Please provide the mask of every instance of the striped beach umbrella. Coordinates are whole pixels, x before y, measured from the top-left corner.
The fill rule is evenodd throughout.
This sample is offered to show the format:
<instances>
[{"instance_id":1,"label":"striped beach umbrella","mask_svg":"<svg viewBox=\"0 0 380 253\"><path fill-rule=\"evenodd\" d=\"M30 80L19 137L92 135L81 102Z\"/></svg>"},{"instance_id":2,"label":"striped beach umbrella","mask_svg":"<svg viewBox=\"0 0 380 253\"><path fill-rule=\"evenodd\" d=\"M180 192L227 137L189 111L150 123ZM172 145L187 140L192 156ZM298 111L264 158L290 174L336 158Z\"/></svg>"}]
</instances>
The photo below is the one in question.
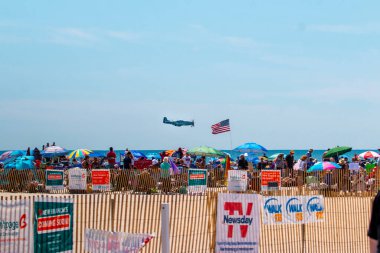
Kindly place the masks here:
<instances>
[{"instance_id":1,"label":"striped beach umbrella","mask_svg":"<svg viewBox=\"0 0 380 253\"><path fill-rule=\"evenodd\" d=\"M333 162L319 162L315 164L306 172L313 172L318 171L331 170L339 168L341 168L342 167L338 164Z\"/></svg>"},{"instance_id":2,"label":"striped beach umbrella","mask_svg":"<svg viewBox=\"0 0 380 253\"><path fill-rule=\"evenodd\" d=\"M359 156L360 158L367 159L379 158L380 156L379 154L373 151L368 151L361 153Z\"/></svg>"},{"instance_id":3,"label":"striped beach umbrella","mask_svg":"<svg viewBox=\"0 0 380 253\"><path fill-rule=\"evenodd\" d=\"M68 151L65 149L61 147L57 146L49 146L51 147L46 147L41 153L42 156L45 157L56 157L66 155Z\"/></svg>"},{"instance_id":4,"label":"striped beach umbrella","mask_svg":"<svg viewBox=\"0 0 380 253\"><path fill-rule=\"evenodd\" d=\"M79 149L72 151L68 156L69 159L76 158L82 158L86 156L87 155L88 155L93 152L93 151L86 149Z\"/></svg>"}]
</instances>

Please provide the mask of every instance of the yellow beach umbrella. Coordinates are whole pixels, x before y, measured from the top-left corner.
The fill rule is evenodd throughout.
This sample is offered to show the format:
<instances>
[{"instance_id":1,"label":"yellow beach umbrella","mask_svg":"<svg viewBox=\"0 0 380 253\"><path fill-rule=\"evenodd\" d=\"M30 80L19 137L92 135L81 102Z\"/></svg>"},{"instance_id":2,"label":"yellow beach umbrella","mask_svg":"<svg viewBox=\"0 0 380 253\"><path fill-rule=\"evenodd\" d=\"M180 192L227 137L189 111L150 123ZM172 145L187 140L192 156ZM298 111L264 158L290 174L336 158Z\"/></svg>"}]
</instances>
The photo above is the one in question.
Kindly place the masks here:
<instances>
[{"instance_id":1,"label":"yellow beach umbrella","mask_svg":"<svg viewBox=\"0 0 380 253\"><path fill-rule=\"evenodd\" d=\"M79 149L72 151L68 156L69 159L76 158L82 158L86 156L87 155L88 155L93 152L93 151L86 149Z\"/></svg>"}]
</instances>

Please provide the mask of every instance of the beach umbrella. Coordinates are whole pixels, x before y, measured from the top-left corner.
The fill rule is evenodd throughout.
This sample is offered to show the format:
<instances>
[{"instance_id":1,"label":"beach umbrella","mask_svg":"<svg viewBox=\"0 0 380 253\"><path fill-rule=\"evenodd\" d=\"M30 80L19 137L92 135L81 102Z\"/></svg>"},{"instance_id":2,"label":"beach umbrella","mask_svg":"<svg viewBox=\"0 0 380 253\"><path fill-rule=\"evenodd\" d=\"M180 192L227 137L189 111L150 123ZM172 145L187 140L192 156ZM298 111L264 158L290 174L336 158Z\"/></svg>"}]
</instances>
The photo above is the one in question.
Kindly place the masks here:
<instances>
[{"instance_id":1,"label":"beach umbrella","mask_svg":"<svg viewBox=\"0 0 380 253\"><path fill-rule=\"evenodd\" d=\"M146 157L142 152L136 151L131 151L133 150L130 151L135 159L143 158L147 158Z\"/></svg>"},{"instance_id":2,"label":"beach umbrella","mask_svg":"<svg viewBox=\"0 0 380 253\"><path fill-rule=\"evenodd\" d=\"M224 157L225 155L225 153L223 152L210 147L205 146L201 146L188 150L187 153L189 153L191 155L201 156L216 157Z\"/></svg>"},{"instance_id":3,"label":"beach umbrella","mask_svg":"<svg viewBox=\"0 0 380 253\"><path fill-rule=\"evenodd\" d=\"M319 162L315 164L307 170L308 174L310 172L318 171L331 170L339 168L341 168L341 166L339 164L331 162Z\"/></svg>"},{"instance_id":4,"label":"beach umbrella","mask_svg":"<svg viewBox=\"0 0 380 253\"><path fill-rule=\"evenodd\" d=\"M242 153L253 153L257 154L260 153L264 153L268 151L266 148L256 143L245 143L235 148L234 151Z\"/></svg>"},{"instance_id":5,"label":"beach umbrella","mask_svg":"<svg viewBox=\"0 0 380 253\"><path fill-rule=\"evenodd\" d=\"M146 154L146 156L147 158L152 160L155 159L161 159L161 156L157 153L154 152Z\"/></svg>"},{"instance_id":6,"label":"beach umbrella","mask_svg":"<svg viewBox=\"0 0 380 253\"><path fill-rule=\"evenodd\" d=\"M83 158L87 155L88 155L93 152L93 151L86 149L77 149L73 151L68 155L69 160L70 159L75 158Z\"/></svg>"},{"instance_id":7,"label":"beach umbrella","mask_svg":"<svg viewBox=\"0 0 380 253\"><path fill-rule=\"evenodd\" d=\"M90 153L89 156L90 157L95 157L100 158L101 157L105 157L105 154L102 152L96 151L94 151Z\"/></svg>"},{"instance_id":8,"label":"beach umbrella","mask_svg":"<svg viewBox=\"0 0 380 253\"><path fill-rule=\"evenodd\" d=\"M379 158L380 156L379 154L373 151L368 151L364 152L360 154L359 155L360 158L367 159Z\"/></svg>"},{"instance_id":9,"label":"beach umbrella","mask_svg":"<svg viewBox=\"0 0 380 253\"><path fill-rule=\"evenodd\" d=\"M34 162L33 164L34 158L33 156L20 156L22 157L18 157L15 161L15 168L18 170L29 169L33 169L34 167Z\"/></svg>"},{"instance_id":10,"label":"beach umbrella","mask_svg":"<svg viewBox=\"0 0 380 253\"><path fill-rule=\"evenodd\" d=\"M333 148L329 150L325 153L323 157L326 158L328 158L336 156L342 155L351 151L353 149L350 147L344 146L338 147L340 146Z\"/></svg>"},{"instance_id":11,"label":"beach umbrella","mask_svg":"<svg viewBox=\"0 0 380 253\"><path fill-rule=\"evenodd\" d=\"M14 151L10 151L4 152L4 153L0 155L0 161L6 160L7 159L21 156L25 155L26 152L25 152L21 150L12 150Z\"/></svg>"},{"instance_id":12,"label":"beach umbrella","mask_svg":"<svg viewBox=\"0 0 380 253\"><path fill-rule=\"evenodd\" d=\"M33 164L34 158L33 156L21 156L19 157L18 157L13 161L5 165L4 169L10 169L14 168L18 170L29 169L33 169L34 167L34 162Z\"/></svg>"},{"instance_id":13,"label":"beach umbrella","mask_svg":"<svg viewBox=\"0 0 380 253\"><path fill-rule=\"evenodd\" d=\"M249 157L246 159L249 163L250 162L254 164L258 164L260 162L260 158L258 157Z\"/></svg>"},{"instance_id":14,"label":"beach umbrella","mask_svg":"<svg viewBox=\"0 0 380 253\"><path fill-rule=\"evenodd\" d=\"M167 150L163 152L164 154L164 156L172 157L171 156L177 151L175 150Z\"/></svg>"},{"instance_id":15,"label":"beach umbrella","mask_svg":"<svg viewBox=\"0 0 380 253\"><path fill-rule=\"evenodd\" d=\"M66 155L68 151L65 149L61 147L57 146L52 146L45 148L41 153L41 155L44 157L52 157Z\"/></svg>"},{"instance_id":16,"label":"beach umbrella","mask_svg":"<svg viewBox=\"0 0 380 253\"><path fill-rule=\"evenodd\" d=\"M273 160L277 158L280 154L284 154L282 153L276 153L272 155L269 157L269 160Z\"/></svg>"}]
</instances>

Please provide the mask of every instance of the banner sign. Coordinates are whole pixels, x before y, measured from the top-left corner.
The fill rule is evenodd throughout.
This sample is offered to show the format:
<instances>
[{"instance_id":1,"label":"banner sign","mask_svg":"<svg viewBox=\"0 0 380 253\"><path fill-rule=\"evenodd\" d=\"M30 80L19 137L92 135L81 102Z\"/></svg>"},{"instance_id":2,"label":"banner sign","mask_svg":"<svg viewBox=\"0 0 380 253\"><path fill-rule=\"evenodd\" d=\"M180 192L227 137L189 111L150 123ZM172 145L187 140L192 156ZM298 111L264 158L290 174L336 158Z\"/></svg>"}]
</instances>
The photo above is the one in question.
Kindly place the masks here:
<instances>
[{"instance_id":1,"label":"banner sign","mask_svg":"<svg viewBox=\"0 0 380 253\"><path fill-rule=\"evenodd\" d=\"M32 211L31 200L21 199L19 200L4 200L0 201L0 252L33 252L33 245L32 241L33 237L32 235L33 231L32 218Z\"/></svg>"},{"instance_id":2,"label":"banner sign","mask_svg":"<svg viewBox=\"0 0 380 253\"><path fill-rule=\"evenodd\" d=\"M318 222L324 222L324 199L322 195L318 195L316 196L279 196L263 197L262 202L262 214L263 224L273 225L274 224L302 224Z\"/></svg>"},{"instance_id":3,"label":"banner sign","mask_svg":"<svg viewBox=\"0 0 380 253\"><path fill-rule=\"evenodd\" d=\"M73 248L73 198L57 198L45 196L37 197L34 203L34 252L72 252Z\"/></svg>"},{"instance_id":4,"label":"banner sign","mask_svg":"<svg viewBox=\"0 0 380 253\"><path fill-rule=\"evenodd\" d=\"M134 162L134 167L135 167L140 170L146 169L150 167L152 164L152 160L138 160Z\"/></svg>"},{"instance_id":5,"label":"banner sign","mask_svg":"<svg viewBox=\"0 0 380 253\"><path fill-rule=\"evenodd\" d=\"M69 183L68 185L70 190L86 190L87 188L87 173L86 169L74 168L68 170L68 179Z\"/></svg>"},{"instance_id":6,"label":"banner sign","mask_svg":"<svg viewBox=\"0 0 380 253\"><path fill-rule=\"evenodd\" d=\"M151 239L156 236L149 234L133 234L118 232L111 232L102 230L86 229L85 234L85 240L84 244L86 252L95 253L136 253L140 251Z\"/></svg>"},{"instance_id":7,"label":"banner sign","mask_svg":"<svg viewBox=\"0 0 380 253\"><path fill-rule=\"evenodd\" d=\"M259 251L258 244L259 246L260 226L260 206L259 195L255 194L228 194L220 193L218 196L216 235L216 253L229 252L243 252L245 253L250 252L254 253Z\"/></svg>"},{"instance_id":8,"label":"banner sign","mask_svg":"<svg viewBox=\"0 0 380 253\"><path fill-rule=\"evenodd\" d=\"M262 170L261 175L261 190L264 191L279 190L281 186L281 171L279 170Z\"/></svg>"},{"instance_id":9,"label":"banner sign","mask_svg":"<svg viewBox=\"0 0 380 253\"><path fill-rule=\"evenodd\" d=\"M97 190L104 191L109 191L110 189L110 172L109 170L95 169L96 170L92 170L92 188L95 192Z\"/></svg>"},{"instance_id":10,"label":"banner sign","mask_svg":"<svg viewBox=\"0 0 380 253\"><path fill-rule=\"evenodd\" d=\"M203 193L206 191L207 187L207 170L201 169L189 169L188 172L188 191L190 194L199 193Z\"/></svg>"},{"instance_id":11,"label":"banner sign","mask_svg":"<svg viewBox=\"0 0 380 253\"><path fill-rule=\"evenodd\" d=\"M64 171L60 170L46 170L46 189L49 190L63 190L64 188L64 184L63 186L64 180Z\"/></svg>"},{"instance_id":12,"label":"banner sign","mask_svg":"<svg viewBox=\"0 0 380 253\"><path fill-rule=\"evenodd\" d=\"M228 185L227 187L228 191L232 191L243 192L247 191L247 171L243 170L229 170L228 173Z\"/></svg>"}]
</instances>

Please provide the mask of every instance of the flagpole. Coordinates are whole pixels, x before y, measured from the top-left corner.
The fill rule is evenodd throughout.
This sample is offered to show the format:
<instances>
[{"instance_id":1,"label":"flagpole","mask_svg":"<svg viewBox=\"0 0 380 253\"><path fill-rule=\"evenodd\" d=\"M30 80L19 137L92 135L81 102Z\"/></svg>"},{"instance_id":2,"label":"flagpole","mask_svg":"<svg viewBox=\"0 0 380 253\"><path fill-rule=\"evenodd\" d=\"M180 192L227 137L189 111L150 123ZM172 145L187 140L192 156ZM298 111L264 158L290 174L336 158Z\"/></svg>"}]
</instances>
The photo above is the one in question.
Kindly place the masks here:
<instances>
[{"instance_id":1,"label":"flagpole","mask_svg":"<svg viewBox=\"0 0 380 253\"><path fill-rule=\"evenodd\" d=\"M230 150L232 150L232 136L231 131L229 131L230 141Z\"/></svg>"}]
</instances>

